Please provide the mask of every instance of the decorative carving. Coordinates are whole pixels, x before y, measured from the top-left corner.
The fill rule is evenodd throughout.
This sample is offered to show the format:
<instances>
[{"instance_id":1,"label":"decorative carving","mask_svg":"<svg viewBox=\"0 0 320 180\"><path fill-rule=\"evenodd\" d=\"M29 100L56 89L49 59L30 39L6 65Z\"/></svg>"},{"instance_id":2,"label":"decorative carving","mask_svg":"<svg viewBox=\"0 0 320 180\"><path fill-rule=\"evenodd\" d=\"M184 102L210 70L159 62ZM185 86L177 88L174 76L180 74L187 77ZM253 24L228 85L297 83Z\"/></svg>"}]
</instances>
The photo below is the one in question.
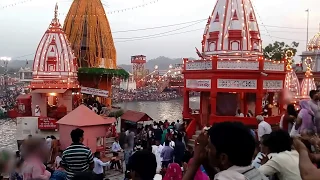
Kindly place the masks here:
<instances>
[{"instance_id":1,"label":"decorative carving","mask_svg":"<svg viewBox=\"0 0 320 180\"><path fill-rule=\"evenodd\" d=\"M218 61L217 64L217 69L225 69L236 70L234 69L241 70L258 70L259 68L259 62L257 61Z\"/></svg>"},{"instance_id":2,"label":"decorative carving","mask_svg":"<svg viewBox=\"0 0 320 180\"><path fill-rule=\"evenodd\" d=\"M263 83L263 89L270 90L282 90L283 88L283 81L281 80L264 80Z\"/></svg>"},{"instance_id":3,"label":"decorative carving","mask_svg":"<svg viewBox=\"0 0 320 180\"><path fill-rule=\"evenodd\" d=\"M264 64L264 70L267 71L284 71L285 69L285 64L280 62L281 63L276 63L265 61Z\"/></svg>"},{"instance_id":4,"label":"decorative carving","mask_svg":"<svg viewBox=\"0 0 320 180\"><path fill-rule=\"evenodd\" d=\"M223 89L257 89L257 80L249 79L218 79L218 88Z\"/></svg>"},{"instance_id":5,"label":"decorative carving","mask_svg":"<svg viewBox=\"0 0 320 180\"><path fill-rule=\"evenodd\" d=\"M212 61L196 61L190 62L190 61L186 63L186 70L212 70Z\"/></svg>"}]
</instances>

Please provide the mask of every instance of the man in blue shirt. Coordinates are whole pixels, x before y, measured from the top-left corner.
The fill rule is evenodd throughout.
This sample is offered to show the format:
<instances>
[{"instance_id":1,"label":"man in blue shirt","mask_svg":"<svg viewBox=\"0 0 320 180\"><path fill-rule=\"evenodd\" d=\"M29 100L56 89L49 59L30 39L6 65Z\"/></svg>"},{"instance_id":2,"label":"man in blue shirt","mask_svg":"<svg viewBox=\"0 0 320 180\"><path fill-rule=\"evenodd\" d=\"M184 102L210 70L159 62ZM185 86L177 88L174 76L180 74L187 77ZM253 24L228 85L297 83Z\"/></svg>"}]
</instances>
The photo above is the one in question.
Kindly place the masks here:
<instances>
[{"instance_id":1,"label":"man in blue shirt","mask_svg":"<svg viewBox=\"0 0 320 180\"><path fill-rule=\"evenodd\" d=\"M173 162L173 157L174 149L169 146L170 143L169 140L166 140L165 143L164 149L163 147L161 154L162 162L162 168L167 168L169 164Z\"/></svg>"}]
</instances>

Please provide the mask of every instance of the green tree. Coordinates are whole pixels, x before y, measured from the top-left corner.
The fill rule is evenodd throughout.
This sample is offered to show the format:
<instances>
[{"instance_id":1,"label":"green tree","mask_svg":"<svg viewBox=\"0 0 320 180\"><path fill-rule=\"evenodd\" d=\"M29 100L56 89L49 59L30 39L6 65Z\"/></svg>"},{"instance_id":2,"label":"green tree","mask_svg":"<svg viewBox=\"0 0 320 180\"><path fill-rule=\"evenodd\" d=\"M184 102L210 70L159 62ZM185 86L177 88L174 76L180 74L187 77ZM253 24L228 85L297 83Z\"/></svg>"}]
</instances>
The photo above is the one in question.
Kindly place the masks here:
<instances>
[{"instance_id":1,"label":"green tree","mask_svg":"<svg viewBox=\"0 0 320 180\"><path fill-rule=\"evenodd\" d=\"M291 45L289 45L284 42L279 42L277 41L272 44L270 44L263 49L263 53L265 58L274 60L278 60L279 61L284 59L285 58L285 54L287 50L292 50L293 54L293 56L295 56L297 52L297 49L299 45L299 43L294 41L294 42L291 43Z\"/></svg>"}]
</instances>

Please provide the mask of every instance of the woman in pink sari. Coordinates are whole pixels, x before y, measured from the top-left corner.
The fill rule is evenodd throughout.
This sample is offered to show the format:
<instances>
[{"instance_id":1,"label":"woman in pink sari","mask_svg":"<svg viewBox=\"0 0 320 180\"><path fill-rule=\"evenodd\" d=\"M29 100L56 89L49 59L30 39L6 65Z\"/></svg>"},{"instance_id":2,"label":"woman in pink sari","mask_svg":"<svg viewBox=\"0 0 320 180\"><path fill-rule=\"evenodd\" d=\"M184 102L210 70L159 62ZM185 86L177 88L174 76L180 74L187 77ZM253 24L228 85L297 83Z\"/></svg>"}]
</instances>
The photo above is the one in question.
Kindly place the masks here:
<instances>
[{"instance_id":1,"label":"woman in pink sari","mask_svg":"<svg viewBox=\"0 0 320 180\"><path fill-rule=\"evenodd\" d=\"M168 169L167 167L166 173L163 179L164 180L182 180L182 171L180 166L178 165L180 164L175 163L171 163L170 165L169 163Z\"/></svg>"},{"instance_id":2,"label":"woman in pink sari","mask_svg":"<svg viewBox=\"0 0 320 180\"><path fill-rule=\"evenodd\" d=\"M22 166L22 172L23 180L30 180L34 179L41 180L49 180L51 173L47 171L45 166L43 163L47 156L49 152L46 151L46 146L44 146L44 142L38 139L31 139L29 140L26 148L27 152L25 160Z\"/></svg>"},{"instance_id":3,"label":"woman in pink sari","mask_svg":"<svg viewBox=\"0 0 320 180\"><path fill-rule=\"evenodd\" d=\"M194 180L209 180L209 178L206 174L202 172L200 168L199 168L194 178ZM193 161L193 158L189 160L188 166L190 166Z\"/></svg>"}]
</instances>

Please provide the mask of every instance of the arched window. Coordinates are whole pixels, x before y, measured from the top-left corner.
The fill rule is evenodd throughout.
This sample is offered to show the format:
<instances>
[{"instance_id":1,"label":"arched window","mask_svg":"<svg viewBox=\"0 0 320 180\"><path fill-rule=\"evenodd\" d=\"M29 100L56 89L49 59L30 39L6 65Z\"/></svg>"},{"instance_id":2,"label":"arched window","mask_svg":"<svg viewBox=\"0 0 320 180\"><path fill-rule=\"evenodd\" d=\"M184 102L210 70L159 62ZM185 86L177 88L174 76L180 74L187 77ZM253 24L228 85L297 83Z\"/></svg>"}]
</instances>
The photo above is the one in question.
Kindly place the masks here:
<instances>
[{"instance_id":1,"label":"arched window","mask_svg":"<svg viewBox=\"0 0 320 180\"><path fill-rule=\"evenodd\" d=\"M259 51L259 47L260 48L258 43L255 42L253 45L253 50L255 51Z\"/></svg>"},{"instance_id":2,"label":"arched window","mask_svg":"<svg viewBox=\"0 0 320 180\"><path fill-rule=\"evenodd\" d=\"M208 51L215 51L216 49L216 43L215 42L211 42L210 44L209 42L209 47Z\"/></svg>"},{"instance_id":3,"label":"arched window","mask_svg":"<svg viewBox=\"0 0 320 180\"><path fill-rule=\"evenodd\" d=\"M232 41L231 44L231 50L240 50L240 45L238 41Z\"/></svg>"}]
</instances>

